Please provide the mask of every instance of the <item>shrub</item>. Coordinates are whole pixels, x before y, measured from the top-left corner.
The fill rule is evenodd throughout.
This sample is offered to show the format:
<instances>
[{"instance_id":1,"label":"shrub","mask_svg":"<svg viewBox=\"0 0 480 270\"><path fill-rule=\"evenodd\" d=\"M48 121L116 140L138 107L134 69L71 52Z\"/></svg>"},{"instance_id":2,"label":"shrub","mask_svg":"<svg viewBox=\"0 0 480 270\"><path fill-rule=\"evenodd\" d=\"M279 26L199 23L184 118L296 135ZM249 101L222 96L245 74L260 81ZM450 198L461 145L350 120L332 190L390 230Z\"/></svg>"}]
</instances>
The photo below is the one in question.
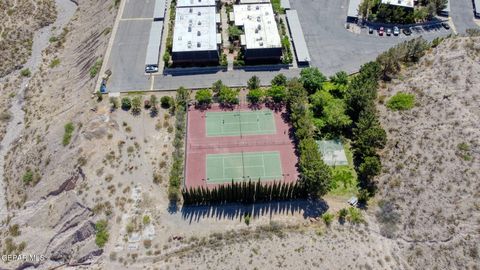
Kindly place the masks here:
<instances>
[{"instance_id":1,"label":"shrub","mask_svg":"<svg viewBox=\"0 0 480 270\"><path fill-rule=\"evenodd\" d=\"M250 214L245 214L244 219L245 224L248 226L250 224L251 218Z\"/></svg>"},{"instance_id":2,"label":"shrub","mask_svg":"<svg viewBox=\"0 0 480 270\"><path fill-rule=\"evenodd\" d=\"M31 72L30 69L26 68L24 69L22 69L20 73L23 77L29 77L31 76Z\"/></svg>"},{"instance_id":3,"label":"shrub","mask_svg":"<svg viewBox=\"0 0 480 270\"><path fill-rule=\"evenodd\" d=\"M90 69L89 71L90 75L91 78L97 77L96 76L98 73L102 65L102 62L104 62L100 59L98 59Z\"/></svg>"},{"instance_id":4,"label":"shrub","mask_svg":"<svg viewBox=\"0 0 480 270\"><path fill-rule=\"evenodd\" d=\"M327 226L330 226L334 218L334 215L331 213L325 213L322 215L322 219Z\"/></svg>"},{"instance_id":5,"label":"shrub","mask_svg":"<svg viewBox=\"0 0 480 270\"><path fill-rule=\"evenodd\" d=\"M135 96L132 100L131 104L132 112L133 114L137 114L140 113L142 104L142 97L140 96Z\"/></svg>"},{"instance_id":6,"label":"shrub","mask_svg":"<svg viewBox=\"0 0 480 270\"><path fill-rule=\"evenodd\" d=\"M33 176L34 176L32 171L30 170L32 169L27 169L22 178L23 182L28 185L29 184L33 181Z\"/></svg>"},{"instance_id":7,"label":"shrub","mask_svg":"<svg viewBox=\"0 0 480 270\"><path fill-rule=\"evenodd\" d=\"M151 220L149 216L147 215L146 214L143 218L143 224L148 225L146 224L150 224Z\"/></svg>"},{"instance_id":8,"label":"shrub","mask_svg":"<svg viewBox=\"0 0 480 270\"><path fill-rule=\"evenodd\" d=\"M350 207L348 210L348 219L351 223L356 224L363 223L364 221L364 220L363 216L361 212L358 208Z\"/></svg>"},{"instance_id":9,"label":"shrub","mask_svg":"<svg viewBox=\"0 0 480 270\"><path fill-rule=\"evenodd\" d=\"M258 77L254 75L255 76L253 76L248 80L247 85L247 86L249 90L256 89L260 87L260 81L259 77Z\"/></svg>"},{"instance_id":10,"label":"shrub","mask_svg":"<svg viewBox=\"0 0 480 270\"><path fill-rule=\"evenodd\" d=\"M408 110L414 107L415 105L415 95L402 92L398 92L398 93L391 97L388 101L386 105L390 110L395 110L393 111L402 110Z\"/></svg>"},{"instance_id":11,"label":"shrub","mask_svg":"<svg viewBox=\"0 0 480 270\"><path fill-rule=\"evenodd\" d=\"M247 100L252 104L256 104L262 102L262 100L264 96L264 91L260 89L253 89L249 91L247 95Z\"/></svg>"},{"instance_id":12,"label":"shrub","mask_svg":"<svg viewBox=\"0 0 480 270\"><path fill-rule=\"evenodd\" d=\"M109 101L111 105L112 110L114 110L118 109L119 105L119 102L117 97L111 97L110 96Z\"/></svg>"},{"instance_id":13,"label":"shrub","mask_svg":"<svg viewBox=\"0 0 480 270\"><path fill-rule=\"evenodd\" d=\"M286 76L282 74L278 74L272 79L271 84L277 86L286 86L287 82L287 80Z\"/></svg>"},{"instance_id":14,"label":"shrub","mask_svg":"<svg viewBox=\"0 0 480 270\"><path fill-rule=\"evenodd\" d=\"M203 89L198 91L197 90L195 97L196 100L200 106L207 106L211 104L212 100L212 94L210 90L208 89Z\"/></svg>"},{"instance_id":15,"label":"shrub","mask_svg":"<svg viewBox=\"0 0 480 270\"><path fill-rule=\"evenodd\" d=\"M53 68L59 65L60 63L60 59L56 58L54 59L53 59L49 65L50 68Z\"/></svg>"},{"instance_id":16,"label":"shrub","mask_svg":"<svg viewBox=\"0 0 480 270\"><path fill-rule=\"evenodd\" d=\"M348 210L344 208L343 208L339 210L338 215L339 220L342 224L344 222L346 217L347 217L348 213Z\"/></svg>"},{"instance_id":17,"label":"shrub","mask_svg":"<svg viewBox=\"0 0 480 270\"><path fill-rule=\"evenodd\" d=\"M74 130L74 126L72 122L68 122L64 127L64 134L62 142L63 146L67 146L70 142L72 137L72 134Z\"/></svg>"},{"instance_id":18,"label":"shrub","mask_svg":"<svg viewBox=\"0 0 480 270\"><path fill-rule=\"evenodd\" d=\"M96 243L98 247L103 248L108 240L109 238L109 234L107 230L108 222L105 220L99 220L95 225L95 229L96 233L95 242Z\"/></svg>"},{"instance_id":19,"label":"shrub","mask_svg":"<svg viewBox=\"0 0 480 270\"><path fill-rule=\"evenodd\" d=\"M123 97L121 101L121 105L122 109L127 111L130 110L131 106L132 106L132 102L130 98L128 97Z\"/></svg>"},{"instance_id":20,"label":"shrub","mask_svg":"<svg viewBox=\"0 0 480 270\"><path fill-rule=\"evenodd\" d=\"M160 101L162 108L168 109L169 108L173 105L174 101L172 97L168 96L163 96Z\"/></svg>"}]
</instances>

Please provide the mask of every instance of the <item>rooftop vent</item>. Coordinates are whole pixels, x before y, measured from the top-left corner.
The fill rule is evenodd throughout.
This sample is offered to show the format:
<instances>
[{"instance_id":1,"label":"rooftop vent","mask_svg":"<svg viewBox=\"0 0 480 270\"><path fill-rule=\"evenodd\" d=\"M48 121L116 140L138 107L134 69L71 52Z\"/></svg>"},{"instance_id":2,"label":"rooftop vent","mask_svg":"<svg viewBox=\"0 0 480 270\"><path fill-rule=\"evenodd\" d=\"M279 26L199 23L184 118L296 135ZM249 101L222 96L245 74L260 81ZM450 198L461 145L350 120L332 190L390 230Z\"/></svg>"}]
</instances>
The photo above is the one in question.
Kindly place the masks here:
<instances>
[{"instance_id":1,"label":"rooftop vent","mask_svg":"<svg viewBox=\"0 0 480 270\"><path fill-rule=\"evenodd\" d=\"M257 4L256 9L257 10L261 9L260 8Z\"/></svg>"},{"instance_id":2,"label":"rooftop vent","mask_svg":"<svg viewBox=\"0 0 480 270\"><path fill-rule=\"evenodd\" d=\"M247 7L248 12L249 11L251 10L251 6L249 4Z\"/></svg>"},{"instance_id":3,"label":"rooftop vent","mask_svg":"<svg viewBox=\"0 0 480 270\"><path fill-rule=\"evenodd\" d=\"M202 24L201 21L198 21L198 25L201 25Z\"/></svg>"},{"instance_id":4,"label":"rooftop vent","mask_svg":"<svg viewBox=\"0 0 480 270\"><path fill-rule=\"evenodd\" d=\"M189 13L193 13L193 9L191 7L189 10Z\"/></svg>"},{"instance_id":5,"label":"rooftop vent","mask_svg":"<svg viewBox=\"0 0 480 270\"><path fill-rule=\"evenodd\" d=\"M260 22L261 21L261 17L259 16L257 16L257 22Z\"/></svg>"},{"instance_id":6,"label":"rooftop vent","mask_svg":"<svg viewBox=\"0 0 480 270\"><path fill-rule=\"evenodd\" d=\"M187 46L189 48L193 47L192 46L192 45L191 41L188 41Z\"/></svg>"},{"instance_id":7,"label":"rooftop vent","mask_svg":"<svg viewBox=\"0 0 480 270\"><path fill-rule=\"evenodd\" d=\"M260 41L259 46L263 46L263 44L265 43L261 42Z\"/></svg>"},{"instance_id":8,"label":"rooftop vent","mask_svg":"<svg viewBox=\"0 0 480 270\"><path fill-rule=\"evenodd\" d=\"M200 11L196 14L199 16L201 16L201 12Z\"/></svg>"},{"instance_id":9,"label":"rooftop vent","mask_svg":"<svg viewBox=\"0 0 480 270\"><path fill-rule=\"evenodd\" d=\"M192 27L190 25L188 28L188 32L192 32Z\"/></svg>"},{"instance_id":10,"label":"rooftop vent","mask_svg":"<svg viewBox=\"0 0 480 270\"><path fill-rule=\"evenodd\" d=\"M197 31L197 36L201 36L201 32L199 31Z\"/></svg>"},{"instance_id":11,"label":"rooftop vent","mask_svg":"<svg viewBox=\"0 0 480 270\"><path fill-rule=\"evenodd\" d=\"M199 42L197 42L197 48L200 48L201 47L201 43Z\"/></svg>"}]
</instances>

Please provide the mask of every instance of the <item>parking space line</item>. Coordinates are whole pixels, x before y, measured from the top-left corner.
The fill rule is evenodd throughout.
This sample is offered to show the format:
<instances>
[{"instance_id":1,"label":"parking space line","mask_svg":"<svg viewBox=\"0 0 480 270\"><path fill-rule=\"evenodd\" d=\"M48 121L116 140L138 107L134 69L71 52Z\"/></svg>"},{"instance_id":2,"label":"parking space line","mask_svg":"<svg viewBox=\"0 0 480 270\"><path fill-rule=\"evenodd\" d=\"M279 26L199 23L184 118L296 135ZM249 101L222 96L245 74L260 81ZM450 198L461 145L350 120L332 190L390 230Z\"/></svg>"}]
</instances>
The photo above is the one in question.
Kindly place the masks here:
<instances>
[{"instance_id":1,"label":"parking space line","mask_svg":"<svg viewBox=\"0 0 480 270\"><path fill-rule=\"evenodd\" d=\"M150 76L151 80L150 90L153 91L154 89L154 85L155 77L154 76Z\"/></svg>"}]
</instances>

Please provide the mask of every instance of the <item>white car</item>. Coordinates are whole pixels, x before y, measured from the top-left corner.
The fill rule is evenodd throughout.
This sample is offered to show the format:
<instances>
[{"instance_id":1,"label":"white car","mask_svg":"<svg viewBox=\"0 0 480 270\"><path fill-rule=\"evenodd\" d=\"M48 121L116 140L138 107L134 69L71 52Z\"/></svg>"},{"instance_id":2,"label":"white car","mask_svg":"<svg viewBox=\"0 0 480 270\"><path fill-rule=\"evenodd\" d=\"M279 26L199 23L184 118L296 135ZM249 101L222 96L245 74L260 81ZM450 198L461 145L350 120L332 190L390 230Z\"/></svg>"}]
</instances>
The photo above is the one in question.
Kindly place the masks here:
<instances>
[{"instance_id":1,"label":"white car","mask_svg":"<svg viewBox=\"0 0 480 270\"><path fill-rule=\"evenodd\" d=\"M393 29L393 33L396 37L397 36L400 34L400 31L398 27L396 26L395 25Z\"/></svg>"}]
</instances>

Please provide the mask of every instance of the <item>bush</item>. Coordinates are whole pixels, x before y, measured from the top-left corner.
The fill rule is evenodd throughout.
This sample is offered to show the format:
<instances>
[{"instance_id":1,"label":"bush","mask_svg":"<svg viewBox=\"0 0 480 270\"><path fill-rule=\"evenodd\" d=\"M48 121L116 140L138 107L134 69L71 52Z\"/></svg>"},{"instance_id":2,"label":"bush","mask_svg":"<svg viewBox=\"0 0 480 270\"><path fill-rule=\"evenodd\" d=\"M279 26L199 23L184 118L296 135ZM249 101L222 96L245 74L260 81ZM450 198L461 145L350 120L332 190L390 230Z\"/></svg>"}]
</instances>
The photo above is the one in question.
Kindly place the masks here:
<instances>
[{"instance_id":1,"label":"bush","mask_svg":"<svg viewBox=\"0 0 480 270\"><path fill-rule=\"evenodd\" d=\"M168 96L163 96L160 100L161 106L162 108L167 109L171 107L173 105L174 101L172 97Z\"/></svg>"},{"instance_id":2,"label":"bush","mask_svg":"<svg viewBox=\"0 0 480 270\"><path fill-rule=\"evenodd\" d=\"M72 122L68 122L64 127L64 134L62 142L63 146L67 146L70 142L72 137L72 134L74 130L74 126Z\"/></svg>"},{"instance_id":3,"label":"bush","mask_svg":"<svg viewBox=\"0 0 480 270\"><path fill-rule=\"evenodd\" d=\"M24 174L22 178L23 182L28 185L29 184L33 181L33 176L34 176L32 171L30 170L32 169L27 169L27 170Z\"/></svg>"},{"instance_id":4,"label":"bush","mask_svg":"<svg viewBox=\"0 0 480 270\"><path fill-rule=\"evenodd\" d=\"M351 223L356 224L363 223L364 221L364 220L363 216L361 212L358 208L350 207L348 210L348 219Z\"/></svg>"},{"instance_id":5,"label":"bush","mask_svg":"<svg viewBox=\"0 0 480 270\"><path fill-rule=\"evenodd\" d=\"M261 84L259 77L258 77L254 75L255 76L253 76L249 79L247 83L247 87L249 90L256 89L260 87L260 82Z\"/></svg>"},{"instance_id":6,"label":"bush","mask_svg":"<svg viewBox=\"0 0 480 270\"><path fill-rule=\"evenodd\" d=\"M273 86L286 86L287 82L287 80L286 76L282 74L278 74L272 79L271 84Z\"/></svg>"},{"instance_id":7,"label":"bush","mask_svg":"<svg viewBox=\"0 0 480 270\"><path fill-rule=\"evenodd\" d=\"M249 91L247 95L247 100L252 104L257 104L261 102L262 102L264 95L264 91L260 89L253 89Z\"/></svg>"},{"instance_id":8,"label":"bush","mask_svg":"<svg viewBox=\"0 0 480 270\"><path fill-rule=\"evenodd\" d=\"M128 97L123 97L121 101L121 105L122 109L127 111L130 110L131 106L132 106L132 102L130 98Z\"/></svg>"},{"instance_id":9,"label":"bush","mask_svg":"<svg viewBox=\"0 0 480 270\"><path fill-rule=\"evenodd\" d=\"M402 92L398 92L398 93L391 97L388 101L386 105L390 110L395 110L393 111L402 110L408 110L414 107L415 105L415 95Z\"/></svg>"},{"instance_id":10,"label":"bush","mask_svg":"<svg viewBox=\"0 0 480 270\"><path fill-rule=\"evenodd\" d=\"M105 220L99 220L95 225L95 229L96 233L95 242L96 243L98 247L103 248L108 240L109 238L109 234L107 230L108 222Z\"/></svg>"},{"instance_id":11,"label":"bush","mask_svg":"<svg viewBox=\"0 0 480 270\"><path fill-rule=\"evenodd\" d=\"M334 218L334 215L331 213L325 213L322 215L322 219L327 226L330 226Z\"/></svg>"},{"instance_id":12,"label":"bush","mask_svg":"<svg viewBox=\"0 0 480 270\"><path fill-rule=\"evenodd\" d=\"M102 62L104 62L100 59L98 59L90 69L89 71L90 75L91 78L97 77L96 76L98 73L102 65Z\"/></svg>"},{"instance_id":13,"label":"bush","mask_svg":"<svg viewBox=\"0 0 480 270\"><path fill-rule=\"evenodd\" d=\"M131 105L133 115L134 114L139 114L141 110L142 104L142 97L140 96L135 96L132 100Z\"/></svg>"},{"instance_id":14,"label":"bush","mask_svg":"<svg viewBox=\"0 0 480 270\"><path fill-rule=\"evenodd\" d=\"M117 97L111 97L110 96L109 101L111 105L112 110L114 110L118 109L119 105L119 102Z\"/></svg>"},{"instance_id":15,"label":"bush","mask_svg":"<svg viewBox=\"0 0 480 270\"><path fill-rule=\"evenodd\" d=\"M197 90L195 97L196 100L200 106L207 106L211 104L212 100L212 94L210 90L208 89L203 89L198 91Z\"/></svg>"},{"instance_id":16,"label":"bush","mask_svg":"<svg viewBox=\"0 0 480 270\"><path fill-rule=\"evenodd\" d=\"M21 75L21 76L25 77L29 77L31 76L31 72L30 69L26 68L24 69L22 69L20 73Z\"/></svg>"},{"instance_id":17,"label":"bush","mask_svg":"<svg viewBox=\"0 0 480 270\"><path fill-rule=\"evenodd\" d=\"M53 59L49 65L50 68L53 68L59 65L60 63L60 59L56 58L54 59Z\"/></svg>"},{"instance_id":18,"label":"bush","mask_svg":"<svg viewBox=\"0 0 480 270\"><path fill-rule=\"evenodd\" d=\"M245 224L248 226L249 226L251 219L251 218L250 214L245 214L244 219Z\"/></svg>"}]
</instances>

